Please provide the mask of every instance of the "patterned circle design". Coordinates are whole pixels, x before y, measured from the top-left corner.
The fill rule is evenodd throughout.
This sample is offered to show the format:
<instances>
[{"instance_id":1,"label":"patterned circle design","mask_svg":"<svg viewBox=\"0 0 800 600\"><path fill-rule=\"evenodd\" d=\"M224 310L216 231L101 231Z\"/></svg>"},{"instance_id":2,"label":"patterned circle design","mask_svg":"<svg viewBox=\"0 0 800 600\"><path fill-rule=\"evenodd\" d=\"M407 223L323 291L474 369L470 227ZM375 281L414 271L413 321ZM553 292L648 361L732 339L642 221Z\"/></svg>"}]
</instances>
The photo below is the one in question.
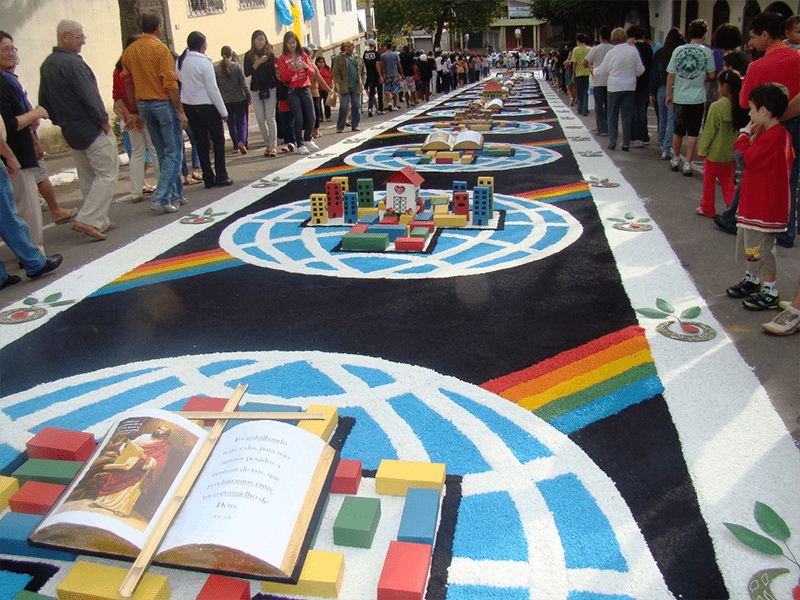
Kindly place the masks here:
<instances>
[{"instance_id":1,"label":"patterned circle design","mask_svg":"<svg viewBox=\"0 0 800 600\"><path fill-rule=\"evenodd\" d=\"M243 401L308 407L309 403L338 407L339 415L355 421L342 449L341 458L361 460L363 469L377 469L381 459L444 463L448 474L463 478L455 528L448 542L452 543L452 561L446 572L447 598L485 598L489 596L503 598L566 598L583 594L587 572L592 572L591 593L606 598L661 598L669 595L635 522L611 481L569 438L530 413L474 385L423 368L361 356L315 352L235 352L149 360L77 375L2 398L0 405L5 417L3 442L21 453L27 440L45 426L87 431L102 437L119 411L141 407L179 410L191 396L229 397L238 383L250 384ZM345 553L347 566L339 600L355 600L373 594L382 567L383 557L369 561L370 552L333 545L328 516L315 548ZM207 574L167 570L175 597L188 598L187 590L201 586ZM384 548L397 533L380 527L374 543ZM388 507L394 497L382 496ZM495 527L485 515L494 514Z\"/></svg>"},{"instance_id":2,"label":"patterned circle design","mask_svg":"<svg viewBox=\"0 0 800 600\"><path fill-rule=\"evenodd\" d=\"M11 309L0 312L0 324L18 324L36 320L46 315L47 311L43 308L39 307L24 307L20 308Z\"/></svg>"},{"instance_id":3,"label":"patterned circle design","mask_svg":"<svg viewBox=\"0 0 800 600\"><path fill-rule=\"evenodd\" d=\"M613 228L623 231L632 232L643 232L652 230L653 226L649 224L645 223L641 224L637 223L614 223Z\"/></svg>"},{"instance_id":4,"label":"patterned circle design","mask_svg":"<svg viewBox=\"0 0 800 600\"><path fill-rule=\"evenodd\" d=\"M542 104L545 100L525 99L510 99L504 101L504 106L528 106ZM470 101L464 100L456 100L442 103L441 106L454 107L468 107Z\"/></svg>"},{"instance_id":5,"label":"patterned circle design","mask_svg":"<svg viewBox=\"0 0 800 600\"><path fill-rule=\"evenodd\" d=\"M552 126L546 123L519 121L513 126L498 125L487 131L479 131L482 135L503 134L522 134L537 133L552 129ZM434 122L418 122L398 127L398 130L405 133L420 134L429 134L435 131L451 132L453 127L434 127Z\"/></svg>"},{"instance_id":6,"label":"patterned circle design","mask_svg":"<svg viewBox=\"0 0 800 600\"><path fill-rule=\"evenodd\" d=\"M459 173L471 172L490 173L494 171L498 171L539 166L550 163L562 158L561 154L551 149L521 145L511 144L515 152L514 156L481 156L474 164L440 164L436 163L420 164L417 157L396 157L392 155L403 146L389 146L364 150L345 156L345 163L351 166L367 169L373 169L393 171L399 170L406 166L413 166L417 172L455 172ZM485 143L484 149L502 145L497 144Z\"/></svg>"},{"instance_id":7,"label":"patterned circle design","mask_svg":"<svg viewBox=\"0 0 800 600\"><path fill-rule=\"evenodd\" d=\"M553 205L517 197L494 194L495 210L506 210L504 229L443 229L431 254L332 252L350 227L301 227L310 216L310 202L304 200L249 215L229 225L220 235L220 247L246 263L293 273L351 278L410 279L443 278L491 272L529 263L557 253L578 239L582 233L582 226L571 214ZM447 194L445 190L425 190L424 194ZM375 195L380 200L386 195L382 192Z\"/></svg>"},{"instance_id":8,"label":"patterned circle design","mask_svg":"<svg viewBox=\"0 0 800 600\"><path fill-rule=\"evenodd\" d=\"M694 321L687 321L683 324L693 326L700 330L696 333L690 333L678 330L673 330L672 325L678 324L674 321L659 323L656 327L656 331L662 335L671 339L679 341L694 342L703 342L713 340L716 336L716 330L706 324Z\"/></svg>"},{"instance_id":9,"label":"patterned circle design","mask_svg":"<svg viewBox=\"0 0 800 600\"><path fill-rule=\"evenodd\" d=\"M515 110L502 110L498 113L494 114L496 118L506 118L511 119L516 117L540 115L547 113L547 109L539 108L519 108ZM440 110L433 110L426 113L425 116L444 117L455 118L455 109L442 109Z\"/></svg>"}]
</instances>

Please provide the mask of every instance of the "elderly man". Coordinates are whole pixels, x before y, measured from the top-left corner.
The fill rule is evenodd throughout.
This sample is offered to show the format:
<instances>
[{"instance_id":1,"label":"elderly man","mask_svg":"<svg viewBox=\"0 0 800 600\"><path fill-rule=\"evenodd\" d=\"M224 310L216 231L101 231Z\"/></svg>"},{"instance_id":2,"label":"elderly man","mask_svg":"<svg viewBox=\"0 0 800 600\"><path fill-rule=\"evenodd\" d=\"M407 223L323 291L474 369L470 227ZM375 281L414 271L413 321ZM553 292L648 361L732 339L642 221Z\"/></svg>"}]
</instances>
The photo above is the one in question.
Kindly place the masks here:
<instances>
[{"instance_id":1,"label":"elderly man","mask_svg":"<svg viewBox=\"0 0 800 600\"><path fill-rule=\"evenodd\" d=\"M81 24L70 20L62 20L57 27L58 44L40 67L39 103L46 109L53 123L61 127L62 133L71 149L75 161L84 202L71 228L96 239L106 240L105 232L117 227L108 219L108 211L115 192L118 176L117 144L93 72L83 60L79 53L86 40Z\"/></svg>"},{"instance_id":2,"label":"elderly man","mask_svg":"<svg viewBox=\"0 0 800 600\"><path fill-rule=\"evenodd\" d=\"M352 132L360 131L359 126L361 115L362 94L366 77L366 70L363 61L360 57L353 54L354 46L351 40L344 43L344 52L337 56L333 66L332 77L340 95L340 108L337 126L337 133L342 133L346 123L348 106L351 106L351 118Z\"/></svg>"},{"instance_id":3,"label":"elderly man","mask_svg":"<svg viewBox=\"0 0 800 600\"><path fill-rule=\"evenodd\" d=\"M125 49L122 58L122 77L125 83L128 98L134 111L134 121L140 123L142 119L149 132L158 156L160 172L156 190L151 201L151 210L157 213L175 213L180 205L188 203L183 194L181 172L183 145L182 130L186 128L188 123L180 98L174 60L170 51L159 39L162 26L162 16L154 11L147 11L142 16L142 34L139 39Z\"/></svg>"}]
</instances>

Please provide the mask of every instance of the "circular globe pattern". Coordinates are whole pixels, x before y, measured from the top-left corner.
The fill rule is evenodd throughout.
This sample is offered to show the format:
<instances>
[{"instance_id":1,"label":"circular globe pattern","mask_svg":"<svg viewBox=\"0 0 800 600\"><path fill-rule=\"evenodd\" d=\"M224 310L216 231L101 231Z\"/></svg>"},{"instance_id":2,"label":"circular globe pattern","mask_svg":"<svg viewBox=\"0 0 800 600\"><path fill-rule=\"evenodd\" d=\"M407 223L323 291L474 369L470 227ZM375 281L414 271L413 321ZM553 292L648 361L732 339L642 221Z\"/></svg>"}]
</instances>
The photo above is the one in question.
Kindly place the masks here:
<instances>
[{"instance_id":1,"label":"circular globe pattern","mask_svg":"<svg viewBox=\"0 0 800 600\"><path fill-rule=\"evenodd\" d=\"M22 452L26 441L44 426L83 430L101 437L121 410L143 407L179 410L191 396L229 397L238 383L250 384L243 401L307 407L311 404L338 407L339 416L355 420L341 451L342 458L361 460L363 469L376 469L382 459L445 463L447 475L461 477L461 493L452 540L452 561L447 570L447 598L487 598L487 586L502 597L566 598L586 590L605 598L669 598L655 564L627 507L606 475L567 437L530 413L478 387L423 368L361 356L315 352L235 352L149 360L76 375L4 398L1 405L6 417L3 440ZM378 579L380 559L369 574L358 568L345 569L341 600L364 598L363 578ZM200 573L169 571L178 598L187 589L208 577ZM345 551L348 566L363 550L327 546L318 538L317 549ZM397 533L378 530L382 540ZM580 526L591 525L591 535ZM623 589L630 595L616 595Z\"/></svg>"},{"instance_id":2,"label":"circular globe pattern","mask_svg":"<svg viewBox=\"0 0 800 600\"><path fill-rule=\"evenodd\" d=\"M524 134L537 133L552 129L552 126L546 123L518 121L515 126L497 125L490 130L478 132L485 136L495 134ZM434 127L434 122L418 122L398 127L398 130L405 133L420 134L429 134L435 131L449 132L453 131L453 127Z\"/></svg>"},{"instance_id":3,"label":"circular globe pattern","mask_svg":"<svg viewBox=\"0 0 800 600\"><path fill-rule=\"evenodd\" d=\"M547 109L541 108L518 108L514 110L502 110L494 116L498 118L512 118L524 116L530 116L546 114ZM446 117L455 117L455 109L442 109L440 110L433 110L426 113L425 116Z\"/></svg>"},{"instance_id":4,"label":"circular globe pattern","mask_svg":"<svg viewBox=\"0 0 800 600\"><path fill-rule=\"evenodd\" d=\"M528 263L552 255L573 243L582 234L582 226L572 215L556 206L513 196L494 194L494 210L505 210L504 229L443 229L432 254L390 253L333 252L351 226L301 226L310 216L310 203L306 199L246 216L229 225L220 235L220 246L231 255L253 265L294 273L352 278L409 279L442 278L490 272ZM442 190L425 190L423 195L448 194ZM386 192L378 192L375 199L382 199Z\"/></svg>"},{"instance_id":5,"label":"circular globe pattern","mask_svg":"<svg viewBox=\"0 0 800 600\"><path fill-rule=\"evenodd\" d=\"M504 100L504 106L528 106L542 104L545 100L527 99L510 99L508 100ZM459 100L457 101L450 101L442 103L442 106L453 107L469 107L469 101L465 100Z\"/></svg>"}]
</instances>

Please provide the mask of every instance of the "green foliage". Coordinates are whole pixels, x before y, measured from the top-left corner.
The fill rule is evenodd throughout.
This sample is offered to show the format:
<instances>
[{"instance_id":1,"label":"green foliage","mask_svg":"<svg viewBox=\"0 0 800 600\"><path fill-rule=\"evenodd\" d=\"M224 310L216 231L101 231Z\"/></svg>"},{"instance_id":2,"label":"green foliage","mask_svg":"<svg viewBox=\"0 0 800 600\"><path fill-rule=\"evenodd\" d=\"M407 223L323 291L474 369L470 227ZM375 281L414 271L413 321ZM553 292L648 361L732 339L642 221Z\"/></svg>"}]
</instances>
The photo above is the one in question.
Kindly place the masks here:
<instances>
[{"instance_id":1,"label":"green foliage","mask_svg":"<svg viewBox=\"0 0 800 600\"><path fill-rule=\"evenodd\" d=\"M789 552L790 556L786 555L781 547L771 539L743 526L729 523L723 523L739 541L752 549L764 554L774 556L781 556L798 566L800 566L786 543L791 536L789 528L785 521L770 507L760 502L756 502L754 510L754 517L760 528L768 535L783 542Z\"/></svg>"},{"instance_id":2,"label":"green foliage","mask_svg":"<svg viewBox=\"0 0 800 600\"><path fill-rule=\"evenodd\" d=\"M768 538L757 533L745 527L739 525L728 523L723 523L736 537L740 542L753 549L764 554L778 556L784 556L783 551L778 544Z\"/></svg>"},{"instance_id":3,"label":"green foliage","mask_svg":"<svg viewBox=\"0 0 800 600\"><path fill-rule=\"evenodd\" d=\"M601 26L605 25L612 28L624 26L626 19L632 11L647 24L649 24L649 9L646 2L635 0L620 1L608 0L532 0L531 5L533 15L537 18L548 21L553 26L563 26L565 30L577 32L581 31L591 35Z\"/></svg>"},{"instance_id":4,"label":"green foliage","mask_svg":"<svg viewBox=\"0 0 800 600\"><path fill-rule=\"evenodd\" d=\"M754 512L754 516L758 524L764 532L773 537L780 540L785 541L789 538L791 534L787 524L772 508L760 502L756 502Z\"/></svg>"}]
</instances>

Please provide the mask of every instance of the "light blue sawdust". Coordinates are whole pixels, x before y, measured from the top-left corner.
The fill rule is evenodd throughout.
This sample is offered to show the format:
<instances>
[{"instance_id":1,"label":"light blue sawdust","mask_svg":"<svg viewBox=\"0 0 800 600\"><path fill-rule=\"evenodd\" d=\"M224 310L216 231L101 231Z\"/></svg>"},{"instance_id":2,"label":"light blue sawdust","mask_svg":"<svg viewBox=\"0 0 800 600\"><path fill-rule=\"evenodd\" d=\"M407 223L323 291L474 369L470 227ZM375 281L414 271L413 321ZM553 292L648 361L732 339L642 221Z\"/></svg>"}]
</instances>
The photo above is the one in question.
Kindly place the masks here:
<instances>
[{"instance_id":1,"label":"light blue sawdust","mask_svg":"<svg viewBox=\"0 0 800 600\"><path fill-rule=\"evenodd\" d=\"M408 264L411 260L397 260L384 257L385 256L377 255L371 258L363 257L351 257L340 260L342 263L363 273L370 273L382 270L390 269Z\"/></svg>"},{"instance_id":2,"label":"light blue sawdust","mask_svg":"<svg viewBox=\"0 0 800 600\"><path fill-rule=\"evenodd\" d=\"M467 242L467 240L459 238L455 236L449 235L441 235L438 239L436 243L435 254L452 249Z\"/></svg>"},{"instance_id":3,"label":"light blue sawdust","mask_svg":"<svg viewBox=\"0 0 800 600\"><path fill-rule=\"evenodd\" d=\"M595 592L583 591L571 591L567 597L567 600L637 600L629 595L609 594L604 594Z\"/></svg>"},{"instance_id":4,"label":"light blue sawdust","mask_svg":"<svg viewBox=\"0 0 800 600\"><path fill-rule=\"evenodd\" d=\"M278 263L279 261L265 252L260 248L256 246L251 246L243 249L244 252L256 258L270 262Z\"/></svg>"},{"instance_id":5,"label":"light blue sawdust","mask_svg":"<svg viewBox=\"0 0 800 600\"><path fill-rule=\"evenodd\" d=\"M478 243L471 246L463 251L453 255L441 258L441 261L452 264L458 264L470 261L504 250L503 247L485 243Z\"/></svg>"},{"instance_id":6,"label":"light blue sawdust","mask_svg":"<svg viewBox=\"0 0 800 600\"><path fill-rule=\"evenodd\" d=\"M5 467L16 459L20 454L20 452L4 443L0 443L0 469Z\"/></svg>"},{"instance_id":7,"label":"light blue sawdust","mask_svg":"<svg viewBox=\"0 0 800 600\"><path fill-rule=\"evenodd\" d=\"M567 223L567 222L563 215L550 210L539 210L538 213L543 219L547 223L552 223L563 224Z\"/></svg>"},{"instance_id":8,"label":"light blue sawdust","mask_svg":"<svg viewBox=\"0 0 800 600\"><path fill-rule=\"evenodd\" d=\"M317 235L316 238L317 243L325 250L330 253L332 252L341 241L341 236L321 235Z\"/></svg>"},{"instance_id":9,"label":"light blue sawdust","mask_svg":"<svg viewBox=\"0 0 800 600\"><path fill-rule=\"evenodd\" d=\"M269 231L269 239L294 238L300 234L301 230L297 222L280 221L273 224Z\"/></svg>"},{"instance_id":10,"label":"light blue sawdust","mask_svg":"<svg viewBox=\"0 0 800 600\"><path fill-rule=\"evenodd\" d=\"M375 388L392 383L396 381L393 377L384 371L377 369L360 366L343 364L343 368L363 381L371 388Z\"/></svg>"},{"instance_id":11,"label":"light blue sawdust","mask_svg":"<svg viewBox=\"0 0 800 600\"><path fill-rule=\"evenodd\" d=\"M289 258L295 261L302 261L315 257L307 248L303 240L297 239L288 241L275 243L274 246L277 250L285 254Z\"/></svg>"},{"instance_id":12,"label":"light blue sawdust","mask_svg":"<svg viewBox=\"0 0 800 600\"><path fill-rule=\"evenodd\" d=\"M388 403L402 419L408 423L422 444L431 463L444 463L448 474L462 475L485 472L491 469L472 440L456 428L454 424L432 409L412 394L408 393L388 399Z\"/></svg>"},{"instance_id":13,"label":"light blue sawdust","mask_svg":"<svg viewBox=\"0 0 800 600\"><path fill-rule=\"evenodd\" d=\"M530 600L531 596L529 588L510 588L454 584L448 584L445 600Z\"/></svg>"},{"instance_id":14,"label":"light blue sawdust","mask_svg":"<svg viewBox=\"0 0 800 600\"><path fill-rule=\"evenodd\" d=\"M27 586L29 582L33 580L33 576L25 573L16 573L8 571L0 571L0 600L13 600L14 597Z\"/></svg>"},{"instance_id":15,"label":"light blue sawdust","mask_svg":"<svg viewBox=\"0 0 800 600\"><path fill-rule=\"evenodd\" d=\"M253 364L257 361L253 360L221 360L202 366L198 370L201 374L208 377L212 377L229 370Z\"/></svg>"},{"instance_id":16,"label":"light blue sawdust","mask_svg":"<svg viewBox=\"0 0 800 600\"><path fill-rule=\"evenodd\" d=\"M462 498L453 541L453 557L477 560L513 561L528 562L528 547L516 505L507 491L497 491L483 494L471 495Z\"/></svg>"},{"instance_id":17,"label":"light blue sawdust","mask_svg":"<svg viewBox=\"0 0 800 600\"><path fill-rule=\"evenodd\" d=\"M254 243L259 230L264 226L262 223L245 223L240 225L233 234L232 239L233 243L240 246Z\"/></svg>"},{"instance_id":18,"label":"light blue sawdust","mask_svg":"<svg viewBox=\"0 0 800 600\"><path fill-rule=\"evenodd\" d=\"M521 463L524 464L529 461L552 456L551 452L545 445L522 428L493 410L464 396L440 387L440 392L483 422L490 430L501 438L503 442Z\"/></svg>"},{"instance_id":19,"label":"light blue sawdust","mask_svg":"<svg viewBox=\"0 0 800 600\"><path fill-rule=\"evenodd\" d=\"M339 409L339 417L351 417L355 419L355 424L347 438L341 452L341 459L358 460L362 461L362 469L375 470L379 467L381 459L398 460L398 455L388 436L378 424L362 407L344 407Z\"/></svg>"},{"instance_id":20,"label":"light blue sawdust","mask_svg":"<svg viewBox=\"0 0 800 600\"><path fill-rule=\"evenodd\" d=\"M279 207L265 212L260 215L253 217L254 219L265 220L272 220L294 209L293 208L287 207Z\"/></svg>"},{"instance_id":21,"label":"light blue sawdust","mask_svg":"<svg viewBox=\"0 0 800 600\"><path fill-rule=\"evenodd\" d=\"M310 269L326 270L331 271L339 270L332 265L324 262L318 261L306 263L306 267Z\"/></svg>"},{"instance_id":22,"label":"light blue sawdust","mask_svg":"<svg viewBox=\"0 0 800 600\"><path fill-rule=\"evenodd\" d=\"M153 372L163 367L155 367L119 374L64 387L53 392L41 395L5 408L2 410L10 419L15 420L56 404L60 402L64 402L120 382L137 377L144 374Z\"/></svg>"},{"instance_id":23,"label":"light blue sawdust","mask_svg":"<svg viewBox=\"0 0 800 600\"><path fill-rule=\"evenodd\" d=\"M517 251L510 254L500 256L492 260L469 266L468 269L478 269L485 268L517 260L528 258L530 253L519 251Z\"/></svg>"},{"instance_id":24,"label":"light blue sawdust","mask_svg":"<svg viewBox=\"0 0 800 600\"><path fill-rule=\"evenodd\" d=\"M531 226L520 226L506 223L505 230L497 231L490 235L489 239L510 244L518 244L523 242L530 236L532 228Z\"/></svg>"},{"instance_id":25,"label":"light blue sawdust","mask_svg":"<svg viewBox=\"0 0 800 600\"><path fill-rule=\"evenodd\" d=\"M447 236L454 235L461 238L473 238L477 237L482 234L488 230L472 229L464 229L456 228L454 229L445 229Z\"/></svg>"},{"instance_id":26,"label":"light blue sawdust","mask_svg":"<svg viewBox=\"0 0 800 600\"><path fill-rule=\"evenodd\" d=\"M524 212L518 211L508 211L506 214L505 224L520 222L531 223L532 221L529 215Z\"/></svg>"},{"instance_id":27,"label":"light blue sawdust","mask_svg":"<svg viewBox=\"0 0 800 600\"><path fill-rule=\"evenodd\" d=\"M78 431L82 431L95 424L115 416L121 412L134 408L184 386L183 382L176 377L171 376L160 380L143 384L132 389L116 394L98 402L93 403L77 409L67 414L44 422L29 430L35 434L46 426Z\"/></svg>"},{"instance_id":28,"label":"light blue sawdust","mask_svg":"<svg viewBox=\"0 0 800 600\"><path fill-rule=\"evenodd\" d=\"M547 228L545 235L533 246L533 249L538 250L544 250L552 246L557 243L567 235L569 231L569 226L552 226Z\"/></svg>"},{"instance_id":29,"label":"light blue sawdust","mask_svg":"<svg viewBox=\"0 0 800 600\"><path fill-rule=\"evenodd\" d=\"M306 361L298 361L281 365L252 374L248 376L248 394L270 395L288 399L299 398L310 396L329 396L341 394L345 391L329 377L314 367ZM227 382L228 386L234 387L240 382L236 380Z\"/></svg>"},{"instance_id":30,"label":"light blue sawdust","mask_svg":"<svg viewBox=\"0 0 800 600\"><path fill-rule=\"evenodd\" d=\"M436 265L419 265L397 271L397 273L401 274L422 273L428 273L433 271L437 269Z\"/></svg>"},{"instance_id":31,"label":"light blue sawdust","mask_svg":"<svg viewBox=\"0 0 800 600\"><path fill-rule=\"evenodd\" d=\"M607 518L594 499L575 474L570 473L548 480L538 481L536 484L552 514L562 542L567 569L596 569L609 571L628 572L628 566L621 552L618 540Z\"/></svg>"}]
</instances>

